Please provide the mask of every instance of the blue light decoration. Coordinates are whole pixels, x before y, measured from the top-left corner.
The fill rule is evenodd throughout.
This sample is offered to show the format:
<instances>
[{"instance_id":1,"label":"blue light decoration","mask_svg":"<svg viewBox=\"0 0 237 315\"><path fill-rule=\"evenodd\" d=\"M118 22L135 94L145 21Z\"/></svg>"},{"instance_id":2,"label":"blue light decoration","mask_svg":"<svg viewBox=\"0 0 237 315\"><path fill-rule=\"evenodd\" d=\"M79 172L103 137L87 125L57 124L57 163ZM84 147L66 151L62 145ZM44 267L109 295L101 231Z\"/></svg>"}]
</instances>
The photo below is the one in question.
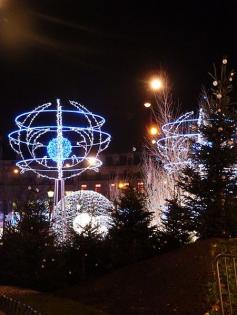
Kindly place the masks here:
<instances>
[{"instance_id":1,"label":"blue light decoration","mask_svg":"<svg viewBox=\"0 0 237 315\"><path fill-rule=\"evenodd\" d=\"M11 146L16 153L20 156L20 160L16 163L23 173L27 171L32 171L38 175L46 178L58 180L70 178L79 175L89 169L97 172L102 163L99 158L99 154L108 147L111 140L111 135L101 130L105 122L105 118L91 112L84 106L75 101L65 101L62 106L60 99L56 99L56 103L47 103L37 107L34 110L18 115L15 120L18 130L11 132L8 137Z\"/></svg>"},{"instance_id":2,"label":"blue light decoration","mask_svg":"<svg viewBox=\"0 0 237 315\"><path fill-rule=\"evenodd\" d=\"M51 139L47 147L47 151L49 156L53 161L58 162L58 161L62 162L67 159L70 155L72 151L72 148L71 143L68 139L64 138L63 138L59 140L58 138ZM62 147L62 150L59 149ZM61 141L61 143L58 142Z\"/></svg>"},{"instance_id":3,"label":"blue light decoration","mask_svg":"<svg viewBox=\"0 0 237 315\"><path fill-rule=\"evenodd\" d=\"M55 103L48 103L38 106L34 110L18 115L15 120L18 129L9 134L9 142L14 151L20 156L20 160L15 164L21 169L21 173L28 171L32 171L38 175L55 181L54 198L54 208L56 208L61 199L61 212L63 215L63 235L65 234L66 224L64 197L65 186L64 181L69 178L79 175L88 170L98 171L98 168L103 164L99 158L99 154L107 148L111 140L111 135L101 130L105 122L105 118L91 112L84 106L75 101L66 101L62 103L58 98Z\"/></svg>"},{"instance_id":4,"label":"blue light decoration","mask_svg":"<svg viewBox=\"0 0 237 315\"><path fill-rule=\"evenodd\" d=\"M157 146L160 157L165 169L170 173L174 173L182 168L186 165L191 164L189 156L190 145L191 141L202 141L200 137L200 133L198 132L198 128L203 118L202 115L202 111L199 112L199 117L195 118L193 112L188 112L179 117L174 121L164 124L161 129L162 129L163 137L159 138L157 142Z\"/></svg>"}]
</instances>

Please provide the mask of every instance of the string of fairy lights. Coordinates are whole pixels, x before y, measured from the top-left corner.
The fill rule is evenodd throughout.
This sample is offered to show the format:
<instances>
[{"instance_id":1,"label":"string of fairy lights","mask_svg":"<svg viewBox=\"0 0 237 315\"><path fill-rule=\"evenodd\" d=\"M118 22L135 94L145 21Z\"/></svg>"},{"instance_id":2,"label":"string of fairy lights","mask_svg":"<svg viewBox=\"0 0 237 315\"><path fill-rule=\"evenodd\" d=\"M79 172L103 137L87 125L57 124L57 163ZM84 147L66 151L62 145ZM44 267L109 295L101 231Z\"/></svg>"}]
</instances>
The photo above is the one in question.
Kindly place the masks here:
<instances>
[{"instance_id":1,"label":"string of fairy lights","mask_svg":"<svg viewBox=\"0 0 237 315\"><path fill-rule=\"evenodd\" d=\"M70 101L62 102L58 98L56 102L43 104L28 112L18 115L15 120L18 129L9 134L9 142L14 151L20 156L20 160L16 164L22 172L31 171L39 176L54 180L55 184L54 193L54 209L58 208L60 203L62 218L62 224L61 228L63 235L66 230L66 220L67 214L65 208L65 180L79 175L88 170L98 171L98 168L103 164L98 155L107 148L111 140L111 135L101 130L106 120L99 115L93 113L84 106L75 101Z\"/></svg>"},{"instance_id":2,"label":"string of fairy lights","mask_svg":"<svg viewBox=\"0 0 237 315\"><path fill-rule=\"evenodd\" d=\"M161 129L162 129L163 136L157 140L157 146L159 154L165 169L171 173L176 171L185 166L191 163L189 156L190 144L190 140L198 140L200 134L197 132L200 121L201 116L199 113L199 118L195 118L193 112L187 112L174 121L164 124Z\"/></svg>"},{"instance_id":3,"label":"string of fairy lights","mask_svg":"<svg viewBox=\"0 0 237 315\"><path fill-rule=\"evenodd\" d=\"M107 232L111 223L111 216L113 207L113 203L109 201L106 197L99 193L91 190L79 190L71 193L65 197L65 218L62 212L61 201L59 203L54 212L53 217L53 229L57 237L58 243L63 239L63 228L64 222L67 228L66 233L64 237L66 240L70 238L70 230L72 227L75 232L80 234L86 231L87 228L96 229L96 231L102 235Z\"/></svg>"},{"instance_id":4,"label":"string of fairy lights","mask_svg":"<svg viewBox=\"0 0 237 315\"><path fill-rule=\"evenodd\" d=\"M9 134L9 141L12 149L21 157L17 164L23 174L25 171L32 171L38 175L51 179L57 179L61 178L66 179L79 175L89 169L96 171L103 164L98 157L100 152L106 149L110 142L111 136L100 128L106 123L104 118L89 111L82 105L74 101L67 102L65 107L60 105L59 98L56 103L48 103L37 107L30 112L24 113L16 117L15 122L19 129ZM75 125L70 125L71 121L75 121ZM50 122L45 125L45 121Z\"/></svg>"}]
</instances>

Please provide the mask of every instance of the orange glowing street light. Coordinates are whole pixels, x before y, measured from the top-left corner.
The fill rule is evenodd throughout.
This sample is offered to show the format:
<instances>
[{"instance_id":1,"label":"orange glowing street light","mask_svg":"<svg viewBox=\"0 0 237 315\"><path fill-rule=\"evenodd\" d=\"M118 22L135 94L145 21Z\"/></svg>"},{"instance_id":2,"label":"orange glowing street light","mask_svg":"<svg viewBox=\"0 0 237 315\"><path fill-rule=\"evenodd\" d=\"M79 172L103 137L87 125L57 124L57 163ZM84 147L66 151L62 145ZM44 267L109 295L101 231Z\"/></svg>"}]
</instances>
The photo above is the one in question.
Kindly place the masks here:
<instances>
[{"instance_id":1,"label":"orange glowing street light","mask_svg":"<svg viewBox=\"0 0 237 315\"><path fill-rule=\"evenodd\" d=\"M151 136L155 136L159 134L159 130L158 127L154 126L151 126L149 129L149 133Z\"/></svg>"},{"instance_id":2,"label":"orange glowing street light","mask_svg":"<svg viewBox=\"0 0 237 315\"><path fill-rule=\"evenodd\" d=\"M19 175L19 169L15 168L14 170L13 168L13 173L17 175L18 173Z\"/></svg>"},{"instance_id":3,"label":"orange glowing street light","mask_svg":"<svg viewBox=\"0 0 237 315\"><path fill-rule=\"evenodd\" d=\"M164 86L163 82L159 77L155 77L151 79L150 82L150 87L153 91L157 91L161 90Z\"/></svg>"}]
</instances>

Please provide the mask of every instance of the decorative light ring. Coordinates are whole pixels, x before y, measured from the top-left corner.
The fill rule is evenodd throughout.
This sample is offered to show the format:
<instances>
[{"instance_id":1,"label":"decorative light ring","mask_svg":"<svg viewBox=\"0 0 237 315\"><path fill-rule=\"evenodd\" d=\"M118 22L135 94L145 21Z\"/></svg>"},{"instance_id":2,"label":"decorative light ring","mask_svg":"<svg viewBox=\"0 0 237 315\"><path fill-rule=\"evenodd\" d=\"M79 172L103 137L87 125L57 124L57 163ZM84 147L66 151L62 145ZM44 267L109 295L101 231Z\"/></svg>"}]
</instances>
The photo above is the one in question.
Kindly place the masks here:
<instances>
[{"instance_id":1,"label":"decorative light ring","mask_svg":"<svg viewBox=\"0 0 237 315\"><path fill-rule=\"evenodd\" d=\"M82 105L74 101L70 101L62 105L59 99L55 104L49 103L39 106L32 111L21 114L16 117L15 122L19 129L10 133L9 138L10 143L14 151L19 155L21 159L17 164L22 172L28 171L32 171L38 175L52 179L64 179L79 175L88 169L97 170L102 164L98 157L99 153L106 149L110 143L111 137L109 134L101 130L106 120L99 115L94 114ZM95 156L93 166L89 161L91 155Z\"/></svg>"},{"instance_id":2,"label":"decorative light ring","mask_svg":"<svg viewBox=\"0 0 237 315\"><path fill-rule=\"evenodd\" d=\"M162 131L164 136L158 139L157 144L158 151L165 168L169 172L173 172L191 163L190 159L188 158L188 154L191 140L198 140L199 135L198 131L198 127L200 123L201 115L199 115L199 118L193 118L194 112L189 112L179 117L177 120L168 123L162 126Z\"/></svg>"}]
</instances>

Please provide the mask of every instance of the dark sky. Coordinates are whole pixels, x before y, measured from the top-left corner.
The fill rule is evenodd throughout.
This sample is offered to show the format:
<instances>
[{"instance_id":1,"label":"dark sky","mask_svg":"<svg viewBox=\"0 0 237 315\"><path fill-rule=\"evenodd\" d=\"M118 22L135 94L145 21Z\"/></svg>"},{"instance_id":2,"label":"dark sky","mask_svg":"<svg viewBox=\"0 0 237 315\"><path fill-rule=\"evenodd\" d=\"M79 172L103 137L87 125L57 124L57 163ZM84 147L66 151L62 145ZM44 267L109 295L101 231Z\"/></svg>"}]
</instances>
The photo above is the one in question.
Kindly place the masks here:
<instances>
[{"instance_id":1,"label":"dark sky","mask_svg":"<svg viewBox=\"0 0 237 315\"><path fill-rule=\"evenodd\" d=\"M208 82L208 71L212 71L212 63L221 60L223 55L227 55L234 68L237 64L236 29L236 9L233 1L141 1L141 5L136 1L121 1L37 0L0 0L0 132L5 141L10 130L14 129L14 117L21 112L58 97L77 100L107 119L105 127L113 136L112 149L127 151L141 142L144 136L147 117L143 104L147 95L147 80L151 74L159 73L160 69L166 71L174 88L175 96L182 104L183 110L195 108L202 85ZM6 157L8 151L5 144Z\"/></svg>"}]
</instances>

